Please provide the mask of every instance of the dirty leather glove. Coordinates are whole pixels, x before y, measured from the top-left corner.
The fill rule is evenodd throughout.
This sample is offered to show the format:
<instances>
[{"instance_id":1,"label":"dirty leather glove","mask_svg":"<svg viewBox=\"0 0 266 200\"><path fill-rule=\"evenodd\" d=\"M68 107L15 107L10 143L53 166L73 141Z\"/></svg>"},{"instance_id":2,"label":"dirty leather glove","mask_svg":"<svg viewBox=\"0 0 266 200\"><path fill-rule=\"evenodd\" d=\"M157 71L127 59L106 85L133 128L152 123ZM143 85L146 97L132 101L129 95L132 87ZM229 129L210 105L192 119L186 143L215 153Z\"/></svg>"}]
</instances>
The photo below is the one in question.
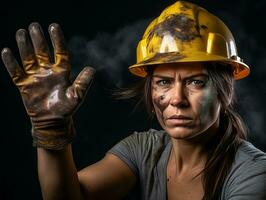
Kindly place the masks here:
<instances>
[{"instance_id":1,"label":"dirty leather glove","mask_svg":"<svg viewBox=\"0 0 266 200\"><path fill-rule=\"evenodd\" d=\"M20 67L16 59L8 48L2 49L2 59L13 81L20 91L24 105L31 120L32 126L33 145L47 149L59 150L72 141L75 134L73 123L72 116L79 106L84 98L87 90L89 88L94 72L93 68L86 67L82 70L73 83L70 80L70 63L69 54L67 50L62 31L59 25L54 23L49 26L49 32L54 50L54 56L50 57L50 52L41 27L38 23L32 23L29 27L29 36L26 30L22 29L18 30L16 34L16 38L19 51L23 66L23 68Z\"/></svg>"}]
</instances>

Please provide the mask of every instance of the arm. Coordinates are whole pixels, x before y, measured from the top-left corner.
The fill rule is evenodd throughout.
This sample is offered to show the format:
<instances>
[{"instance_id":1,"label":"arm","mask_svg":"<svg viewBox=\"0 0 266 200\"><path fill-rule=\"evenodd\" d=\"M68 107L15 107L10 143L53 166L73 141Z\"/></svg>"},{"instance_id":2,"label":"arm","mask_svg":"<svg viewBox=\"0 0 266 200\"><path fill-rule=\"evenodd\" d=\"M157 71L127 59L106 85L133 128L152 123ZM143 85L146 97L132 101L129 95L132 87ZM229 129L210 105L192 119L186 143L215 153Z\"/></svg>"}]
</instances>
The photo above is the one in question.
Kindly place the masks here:
<instances>
[{"instance_id":1,"label":"arm","mask_svg":"<svg viewBox=\"0 0 266 200\"><path fill-rule=\"evenodd\" d=\"M81 192L76 168L72 156L71 145L67 145L66 147L61 150L55 151L48 150L43 148L37 148L38 168L38 173L43 199L74 199L79 200L84 199Z\"/></svg>"},{"instance_id":2,"label":"arm","mask_svg":"<svg viewBox=\"0 0 266 200\"><path fill-rule=\"evenodd\" d=\"M122 199L134 186L136 182L136 177L126 164L113 154L107 154L103 159L96 163L83 169L77 173L72 157L71 146L69 145L61 151L52 151L41 148L38 149L38 168L39 178L44 199L73 199L77 200L82 199L92 199L101 200L110 199L108 200L117 199Z\"/></svg>"},{"instance_id":3,"label":"arm","mask_svg":"<svg viewBox=\"0 0 266 200\"><path fill-rule=\"evenodd\" d=\"M41 27L38 23L32 23L29 27L29 37L27 31L23 29L18 30L16 34L16 38L23 67L20 67L16 59L8 48L2 49L2 59L13 81L19 90L26 110L31 120L32 126L33 145L37 147L38 165L38 171L41 189L44 199L81 199L85 198L94 199L102 199L106 197L109 199L117 199L121 198L133 187L136 179L128 166L115 156L108 155L97 163L83 170L78 174L74 163L70 144L74 137L75 133L72 117L74 113L81 104L90 85L94 72L93 68L85 67L72 84L70 77L70 60L62 32L58 24L54 24L50 25L49 30L50 37L54 48L54 59L51 58L48 46L45 40Z\"/></svg>"},{"instance_id":4,"label":"arm","mask_svg":"<svg viewBox=\"0 0 266 200\"><path fill-rule=\"evenodd\" d=\"M88 199L104 200L121 199L126 196L134 186L137 179L135 175L127 165L121 160L116 156L112 154L106 154L106 156L100 161L90 166L89 166L78 172L78 175L81 186L85 196Z\"/></svg>"}]
</instances>

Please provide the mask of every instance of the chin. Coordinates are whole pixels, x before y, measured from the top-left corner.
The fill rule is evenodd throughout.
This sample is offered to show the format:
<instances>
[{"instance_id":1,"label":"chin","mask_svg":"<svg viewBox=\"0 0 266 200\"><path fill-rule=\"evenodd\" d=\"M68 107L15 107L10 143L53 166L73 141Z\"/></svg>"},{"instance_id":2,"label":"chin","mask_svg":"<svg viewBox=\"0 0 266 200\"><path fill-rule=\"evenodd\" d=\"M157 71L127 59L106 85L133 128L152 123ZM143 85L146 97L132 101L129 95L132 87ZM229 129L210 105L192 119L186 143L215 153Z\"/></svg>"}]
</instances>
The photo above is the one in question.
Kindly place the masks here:
<instances>
[{"instance_id":1,"label":"chin","mask_svg":"<svg viewBox=\"0 0 266 200\"><path fill-rule=\"evenodd\" d=\"M199 134L199 132L187 127L174 127L172 128L164 128L164 129L171 138L178 139L186 139L193 138L195 136Z\"/></svg>"}]
</instances>

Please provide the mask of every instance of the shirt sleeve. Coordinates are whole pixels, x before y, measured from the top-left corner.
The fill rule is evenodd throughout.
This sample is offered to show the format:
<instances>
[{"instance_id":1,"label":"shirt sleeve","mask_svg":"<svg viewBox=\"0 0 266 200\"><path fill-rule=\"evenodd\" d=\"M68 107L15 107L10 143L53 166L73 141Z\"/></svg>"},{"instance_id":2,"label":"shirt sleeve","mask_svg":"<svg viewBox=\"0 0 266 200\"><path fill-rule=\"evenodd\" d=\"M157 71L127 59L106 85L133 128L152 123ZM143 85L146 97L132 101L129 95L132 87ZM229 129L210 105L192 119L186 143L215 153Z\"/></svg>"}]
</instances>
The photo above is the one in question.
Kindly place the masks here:
<instances>
[{"instance_id":1,"label":"shirt sleeve","mask_svg":"<svg viewBox=\"0 0 266 200\"><path fill-rule=\"evenodd\" d=\"M116 156L126 163L136 176L138 177L139 172L138 171L138 163L137 165L138 159L138 154L137 150L138 142L138 134L139 133L135 132L134 133L124 139L116 144L115 146L110 149L107 153L110 153Z\"/></svg>"},{"instance_id":2,"label":"shirt sleeve","mask_svg":"<svg viewBox=\"0 0 266 200\"><path fill-rule=\"evenodd\" d=\"M227 190L225 197L226 197L225 200L266 200L266 159L262 159L264 160L252 161L254 162L249 162L242 166L238 166L238 167L235 172L231 175Z\"/></svg>"}]
</instances>

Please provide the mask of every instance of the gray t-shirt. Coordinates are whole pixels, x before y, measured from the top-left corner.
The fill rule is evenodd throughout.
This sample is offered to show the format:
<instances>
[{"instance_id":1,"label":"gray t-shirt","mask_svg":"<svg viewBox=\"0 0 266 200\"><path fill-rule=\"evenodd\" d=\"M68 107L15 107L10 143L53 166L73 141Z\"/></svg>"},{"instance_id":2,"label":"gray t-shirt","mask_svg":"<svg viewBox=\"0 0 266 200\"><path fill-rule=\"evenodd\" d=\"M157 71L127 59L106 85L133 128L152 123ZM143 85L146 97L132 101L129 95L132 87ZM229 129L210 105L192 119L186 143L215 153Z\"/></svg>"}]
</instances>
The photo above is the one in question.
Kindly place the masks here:
<instances>
[{"instance_id":1,"label":"gray t-shirt","mask_svg":"<svg viewBox=\"0 0 266 200\"><path fill-rule=\"evenodd\" d=\"M139 189L134 190L134 195L136 199L151 200L166 200L167 196L166 169L172 144L169 136L163 131L158 131L151 128L149 131L145 132L134 133L117 144L110 150L108 152L117 156L126 163L136 176L139 182L138 185ZM231 170L226 179L222 189L221 200L266 200L266 154L253 146L252 144L246 141L243 141L238 150L235 157L235 161L232 166ZM139 193L138 196L137 198L135 193Z\"/></svg>"}]
</instances>

